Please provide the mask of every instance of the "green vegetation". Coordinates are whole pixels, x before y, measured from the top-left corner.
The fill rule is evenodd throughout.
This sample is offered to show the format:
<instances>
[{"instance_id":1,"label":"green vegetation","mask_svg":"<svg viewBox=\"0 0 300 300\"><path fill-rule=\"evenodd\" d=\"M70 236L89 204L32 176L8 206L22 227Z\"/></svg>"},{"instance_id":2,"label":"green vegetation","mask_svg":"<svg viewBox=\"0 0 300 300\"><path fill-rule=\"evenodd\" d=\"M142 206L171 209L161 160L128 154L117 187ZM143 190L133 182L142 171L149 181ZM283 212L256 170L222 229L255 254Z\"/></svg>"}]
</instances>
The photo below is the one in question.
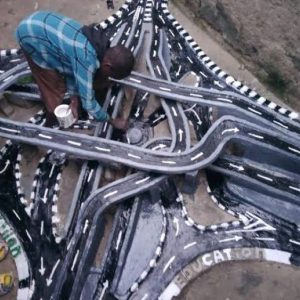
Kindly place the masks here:
<instances>
[{"instance_id":1,"label":"green vegetation","mask_svg":"<svg viewBox=\"0 0 300 300\"><path fill-rule=\"evenodd\" d=\"M268 72L268 76L265 82L281 96L283 96L286 92L288 84L283 78L279 72L275 70L271 70L273 71Z\"/></svg>"}]
</instances>

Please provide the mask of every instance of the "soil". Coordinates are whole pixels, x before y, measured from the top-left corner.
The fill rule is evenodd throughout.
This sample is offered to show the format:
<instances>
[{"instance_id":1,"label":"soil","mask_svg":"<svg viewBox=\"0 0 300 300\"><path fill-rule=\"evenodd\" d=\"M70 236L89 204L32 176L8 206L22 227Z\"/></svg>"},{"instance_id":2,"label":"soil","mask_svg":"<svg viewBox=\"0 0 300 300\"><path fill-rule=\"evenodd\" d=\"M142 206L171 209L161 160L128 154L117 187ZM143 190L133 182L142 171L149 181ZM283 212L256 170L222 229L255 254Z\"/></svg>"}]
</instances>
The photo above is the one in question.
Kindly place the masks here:
<instances>
[{"instance_id":1,"label":"soil","mask_svg":"<svg viewBox=\"0 0 300 300\"><path fill-rule=\"evenodd\" d=\"M299 18L300 10L300 6L299 2L291 0L281 1L263 1L257 0L253 1L219 0L173 0L176 4L180 6L181 10L200 26L207 28L211 36L227 45L226 48L240 60L261 80L283 101L294 108L294 110L300 110L300 103L299 99L300 93L299 85L300 77L300 52L299 48L300 42L300 23Z\"/></svg>"}]
</instances>

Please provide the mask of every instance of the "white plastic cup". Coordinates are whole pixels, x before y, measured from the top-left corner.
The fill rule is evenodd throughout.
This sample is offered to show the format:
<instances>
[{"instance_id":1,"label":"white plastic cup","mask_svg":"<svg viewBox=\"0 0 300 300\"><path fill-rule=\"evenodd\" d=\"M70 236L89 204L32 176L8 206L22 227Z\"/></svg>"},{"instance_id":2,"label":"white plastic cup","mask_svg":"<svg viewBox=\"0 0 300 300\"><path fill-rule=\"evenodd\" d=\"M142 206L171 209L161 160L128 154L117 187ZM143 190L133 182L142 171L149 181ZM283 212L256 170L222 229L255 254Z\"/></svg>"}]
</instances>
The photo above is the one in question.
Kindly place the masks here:
<instances>
[{"instance_id":1,"label":"white plastic cup","mask_svg":"<svg viewBox=\"0 0 300 300\"><path fill-rule=\"evenodd\" d=\"M75 117L73 115L70 107L66 104L62 104L62 105L57 106L54 111L54 113L57 119L60 126L61 127L65 128L69 128L75 121Z\"/></svg>"}]
</instances>

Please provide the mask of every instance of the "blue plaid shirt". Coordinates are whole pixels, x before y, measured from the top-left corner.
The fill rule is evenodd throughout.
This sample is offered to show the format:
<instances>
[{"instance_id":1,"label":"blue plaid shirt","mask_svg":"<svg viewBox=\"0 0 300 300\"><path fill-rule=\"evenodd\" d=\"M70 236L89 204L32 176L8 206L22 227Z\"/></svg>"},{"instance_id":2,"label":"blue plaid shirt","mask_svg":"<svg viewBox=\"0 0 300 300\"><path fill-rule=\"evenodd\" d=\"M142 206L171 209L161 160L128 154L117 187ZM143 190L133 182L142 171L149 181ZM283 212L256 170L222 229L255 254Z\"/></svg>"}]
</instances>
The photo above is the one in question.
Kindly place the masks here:
<instances>
[{"instance_id":1,"label":"blue plaid shirt","mask_svg":"<svg viewBox=\"0 0 300 300\"><path fill-rule=\"evenodd\" d=\"M56 70L65 77L67 89L70 95L80 95L82 106L87 111L98 121L104 121L108 119L107 113L102 110L95 97L95 93L93 89L93 78L96 71L100 66L100 64L95 50L86 37L80 31L82 25L76 21L55 12L37 11L22 21L16 29L16 37L22 49L24 49L36 64L43 68Z\"/></svg>"}]
</instances>

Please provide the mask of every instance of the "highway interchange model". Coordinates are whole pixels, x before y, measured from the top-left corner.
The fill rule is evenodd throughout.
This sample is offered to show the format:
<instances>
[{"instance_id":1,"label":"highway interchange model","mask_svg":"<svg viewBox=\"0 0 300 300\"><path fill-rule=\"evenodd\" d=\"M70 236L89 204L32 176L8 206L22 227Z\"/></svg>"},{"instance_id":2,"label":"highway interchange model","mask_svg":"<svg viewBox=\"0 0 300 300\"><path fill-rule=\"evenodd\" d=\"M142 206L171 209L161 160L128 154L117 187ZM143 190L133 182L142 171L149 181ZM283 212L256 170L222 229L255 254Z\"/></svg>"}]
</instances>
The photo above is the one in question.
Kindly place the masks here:
<instances>
[{"instance_id":1,"label":"highway interchange model","mask_svg":"<svg viewBox=\"0 0 300 300\"><path fill-rule=\"evenodd\" d=\"M92 119L80 120L73 127L78 131L44 128L44 112L37 113L27 123L0 118L0 137L8 140L1 151L0 172L0 233L7 242L17 268L19 284L16 299L170 299L179 294L190 281L209 268L223 261L264 260L296 265L300 264L300 123L297 114L270 101L226 73L212 61L168 11L167 0L127 0L119 10L99 25L110 36L112 45L121 44L127 46L144 65L144 69L135 71L127 79L116 81L108 93L103 107L114 117L128 104L125 96L127 87L134 89L129 112L130 128L124 135L116 134L107 123L96 123ZM39 102L38 88L33 84L20 84L17 80L31 73L21 51L16 49L1 50L0 71L0 93L12 93L15 97ZM219 210L230 217L230 221L207 225L196 219L189 211L188 198L198 195L200 176L205 182L206 192ZM63 192L61 184L70 161L76 159L83 160L73 195L69 195L70 205L62 229L58 208ZM21 150L24 144L31 144L48 150L39 162L34 173L30 195L25 195L22 183L22 166L25 162ZM122 169L125 175L107 184L102 180L107 167ZM105 232L105 214L115 208L109 235ZM156 135L156 129L163 124L168 128L169 136ZM193 86L182 84L188 73L195 79ZM149 112L154 95L159 106ZM104 245L99 263L98 251L99 244Z\"/></svg>"}]
</instances>

